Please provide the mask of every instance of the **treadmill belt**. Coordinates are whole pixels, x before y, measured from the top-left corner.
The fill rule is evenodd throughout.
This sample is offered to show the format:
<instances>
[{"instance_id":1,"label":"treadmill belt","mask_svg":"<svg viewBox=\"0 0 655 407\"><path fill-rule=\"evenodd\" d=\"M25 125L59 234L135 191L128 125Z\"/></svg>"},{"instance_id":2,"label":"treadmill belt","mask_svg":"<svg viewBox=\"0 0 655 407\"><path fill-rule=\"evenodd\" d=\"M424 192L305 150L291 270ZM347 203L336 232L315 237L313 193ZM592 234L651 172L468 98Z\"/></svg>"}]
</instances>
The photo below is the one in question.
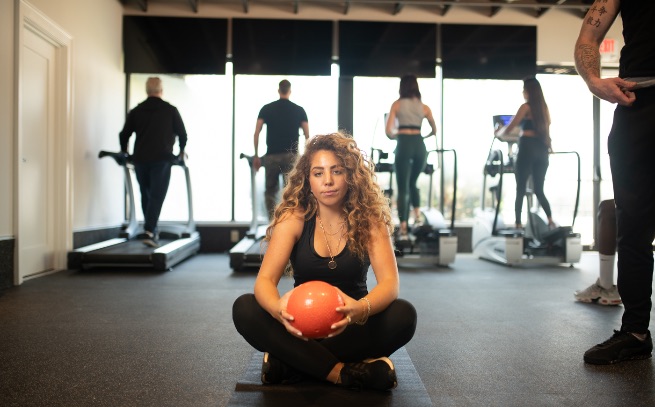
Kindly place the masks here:
<instances>
[{"instance_id":1,"label":"treadmill belt","mask_svg":"<svg viewBox=\"0 0 655 407\"><path fill-rule=\"evenodd\" d=\"M395 366L398 379L398 387L390 392L384 392L365 390L359 392L343 388L327 383L309 380L290 385L262 385L260 378L263 353L255 351L245 372L237 383L228 407L255 406L283 407L296 406L364 406L411 407L433 406L430 397L404 347L394 353L391 358Z\"/></svg>"},{"instance_id":2,"label":"treadmill belt","mask_svg":"<svg viewBox=\"0 0 655 407\"><path fill-rule=\"evenodd\" d=\"M84 267L96 267L100 266L109 267L153 267L156 269L165 270L168 266L168 255L164 253L160 253L156 252L157 249L145 245L142 240L130 240L123 243L84 253L82 262ZM175 240L159 240L160 248L174 241Z\"/></svg>"},{"instance_id":3,"label":"treadmill belt","mask_svg":"<svg viewBox=\"0 0 655 407\"><path fill-rule=\"evenodd\" d=\"M123 255L129 256L134 255L149 255L155 251L156 249L145 245L142 240L129 240L129 241L116 245L111 246L94 251L93 253L104 255L120 256ZM159 242L160 247L172 242L173 240L160 239Z\"/></svg>"}]
</instances>

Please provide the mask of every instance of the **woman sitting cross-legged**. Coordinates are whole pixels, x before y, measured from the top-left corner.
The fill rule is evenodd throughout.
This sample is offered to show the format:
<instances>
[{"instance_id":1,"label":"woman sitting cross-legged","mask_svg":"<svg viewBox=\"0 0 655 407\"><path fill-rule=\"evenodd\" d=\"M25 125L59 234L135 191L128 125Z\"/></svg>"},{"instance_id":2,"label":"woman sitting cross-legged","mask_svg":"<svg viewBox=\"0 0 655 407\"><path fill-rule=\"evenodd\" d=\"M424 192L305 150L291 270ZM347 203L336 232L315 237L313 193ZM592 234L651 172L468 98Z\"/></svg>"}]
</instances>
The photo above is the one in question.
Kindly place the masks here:
<instances>
[{"instance_id":1,"label":"woman sitting cross-legged","mask_svg":"<svg viewBox=\"0 0 655 407\"><path fill-rule=\"evenodd\" d=\"M339 133L316 136L308 140L304 151L289 174L282 201L276 208L273 220L267 231L268 246L254 285L254 294L241 295L233 304L233 318L236 329L255 349L264 352L261 381L266 384L290 383L301 377L308 377L350 388L365 388L385 391L397 386L397 377L390 355L410 341L416 329L417 312L411 303L399 298L399 276L392 243L393 226L388 201L377 184L373 165L350 136ZM294 279L294 288L307 281L320 280L337 287L345 305L335 308L344 317L331 325L331 333L323 339L310 339L291 324L295 317L287 311L287 303L292 290L281 295L277 286L289 265ZM370 265L377 281L370 292L367 287L367 274Z\"/></svg>"}]
</instances>

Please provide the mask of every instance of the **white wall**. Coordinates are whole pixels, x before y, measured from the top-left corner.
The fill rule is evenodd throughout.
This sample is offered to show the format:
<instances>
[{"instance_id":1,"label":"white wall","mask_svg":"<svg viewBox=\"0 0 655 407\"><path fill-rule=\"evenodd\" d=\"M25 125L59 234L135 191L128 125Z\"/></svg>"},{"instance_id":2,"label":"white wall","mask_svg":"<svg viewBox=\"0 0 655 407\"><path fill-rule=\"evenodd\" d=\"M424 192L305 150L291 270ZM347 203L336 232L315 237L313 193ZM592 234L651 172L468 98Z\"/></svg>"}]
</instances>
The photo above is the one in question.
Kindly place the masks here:
<instances>
[{"instance_id":1,"label":"white wall","mask_svg":"<svg viewBox=\"0 0 655 407\"><path fill-rule=\"evenodd\" d=\"M73 228L77 230L90 227L117 225L123 217L122 181L120 169L108 160L97 160L97 154L100 149L119 150L118 134L124 119L125 76L122 70L122 6L117 0L28 0L32 5L65 31L72 37L73 137L72 187L74 192L73 201ZM13 89L14 73L5 74L6 55L13 65L14 46L12 36L3 34L6 29L13 34L14 21L13 10L19 2L2 0L0 8L0 29L2 33L0 43L2 66L0 70L0 89ZM0 216L0 236L14 234L11 217L12 209L4 211L4 205L13 203L13 149L8 155L4 146L0 151L0 196L3 207ZM6 132L4 128L13 126L13 120L3 120L13 108L13 96L6 96L3 90L0 102L0 126L3 147L6 139L13 146L13 130Z\"/></svg>"},{"instance_id":2,"label":"white wall","mask_svg":"<svg viewBox=\"0 0 655 407\"><path fill-rule=\"evenodd\" d=\"M13 32L14 6L12 1L0 1L0 134L0 239L14 235L13 230L13 183L14 149L13 134L14 112L13 58L13 50L14 36Z\"/></svg>"},{"instance_id":3,"label":"white wall","mask_svg":"<svg viewBox=\"0 0 655 407\"><path fill-rule=\"evenodd\" d=\"M250 4L248 13L244 13L242 5L237 2L231 2L220 6L216 3L199 3L199 13L193 13L187 3L179 1L166 4L149 3L147 15L143 13L133 4L125 10L125 14L156 16L178 16L212 18L247 18L341 20L413 22L421 23L480 24L531 25L537 26L537 61L544 63L558 63L573 64L573 47L583 21L580 10L552 9L537 18L531 9L506 7L492 17L488 16L489 8L480 8L453 6L444 16L440 16L436 6L405 6L398 15L392 15L393 4L377 8L365 7L353 4L346 15L342 5L328 5L324 3L300 4L298 14L293 13L293 2L267 3ZM607 38L614 38L619 49L623 43L621 32L620 18L608 33Z\"/></svg>"}]
</instances>

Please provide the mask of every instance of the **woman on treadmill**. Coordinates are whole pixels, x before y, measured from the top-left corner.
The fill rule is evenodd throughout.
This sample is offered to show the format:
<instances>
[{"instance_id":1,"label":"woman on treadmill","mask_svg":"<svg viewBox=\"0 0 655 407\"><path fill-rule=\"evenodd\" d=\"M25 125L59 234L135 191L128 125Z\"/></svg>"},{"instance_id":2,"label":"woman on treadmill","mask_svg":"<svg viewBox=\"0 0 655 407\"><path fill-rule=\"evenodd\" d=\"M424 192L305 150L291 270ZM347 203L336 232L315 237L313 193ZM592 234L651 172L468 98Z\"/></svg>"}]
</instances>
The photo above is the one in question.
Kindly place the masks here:
<instances>
[{"instance_id":1,"label":"woman on treadmill","mask_svg":"<svg viewBox=\"0 0 655 407\"><path fill-rule=\"evenodd\" d=\"M524 79L523 95L526 102L521 105L516 114L507 126L496 129L495 136L503 141L516 126L520 127L520 134L514 172L516 180L515 223L515 228L522 228L522 208L528 180L532 175L534 192L548 219L548 225L551 229L555 227L550 206L544 192L544 185L545 177L549 163L549 154L552 150L549 128L551 122L548 107L545 101L541 86L537 79L533 77Z\"/></svg>"}]
</instances>

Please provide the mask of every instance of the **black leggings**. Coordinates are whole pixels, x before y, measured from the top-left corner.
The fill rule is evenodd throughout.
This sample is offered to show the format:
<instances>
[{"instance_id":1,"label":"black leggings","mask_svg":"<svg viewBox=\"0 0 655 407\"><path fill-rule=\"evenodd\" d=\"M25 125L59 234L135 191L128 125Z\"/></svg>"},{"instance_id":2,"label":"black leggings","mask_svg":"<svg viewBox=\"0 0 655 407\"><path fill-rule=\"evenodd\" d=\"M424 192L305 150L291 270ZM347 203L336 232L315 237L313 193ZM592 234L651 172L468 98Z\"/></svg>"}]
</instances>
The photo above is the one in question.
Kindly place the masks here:
<instances>
[{"instance_id":1,"label":"black leggings","mask_svg":"<svg viewBox=\"0 0 655 407\"><path fill-rule=\"evenodd\" d=\"M534 192L538 200L546 215L550 218L552 215L549 203L544 193L544 185L546 172L549 165L548 148L539 138L523 136L519 138L519 145L515 167L516 189L515 212L515 224L522 224L522 211L523 201L526 193L527 181L532 175Z\"/></svg>"},{"instance_id":2,"label":"black leggings","mask_svg":"<svg viewBox=\"0 0 655 407\"><path fill-rule=\"evenodd\" d=\"M427 161L427 151L421 135L402 135L398 135L397 147L395 151L395 167L398 190L397 207L398 215L400 222L407 221L409 217L410 205L415 208L420 207L420 192L417 186L417 181L420 174L424 171Z\"/></svg>"},{"instance_id":3,"label":"black leggings","mask_svg":"<svg viewBox=\"0 0 655 407\"><path fill-rule=\"evenodd\" d=\"M291 335L282 324L261 307L253 294L243 294L233 303L233 321L238 332L257 350L270 353L288 365L301 372L320 380L324 380L338 362L359 362L365 359L389 356L408 342L413 336L416 328L417 314L412 304L405 300L399 299L395 300L382 312L371 316L365 325L350 325L341 334L331 338L305 341Z\"/></svg>"}]
</instances>

